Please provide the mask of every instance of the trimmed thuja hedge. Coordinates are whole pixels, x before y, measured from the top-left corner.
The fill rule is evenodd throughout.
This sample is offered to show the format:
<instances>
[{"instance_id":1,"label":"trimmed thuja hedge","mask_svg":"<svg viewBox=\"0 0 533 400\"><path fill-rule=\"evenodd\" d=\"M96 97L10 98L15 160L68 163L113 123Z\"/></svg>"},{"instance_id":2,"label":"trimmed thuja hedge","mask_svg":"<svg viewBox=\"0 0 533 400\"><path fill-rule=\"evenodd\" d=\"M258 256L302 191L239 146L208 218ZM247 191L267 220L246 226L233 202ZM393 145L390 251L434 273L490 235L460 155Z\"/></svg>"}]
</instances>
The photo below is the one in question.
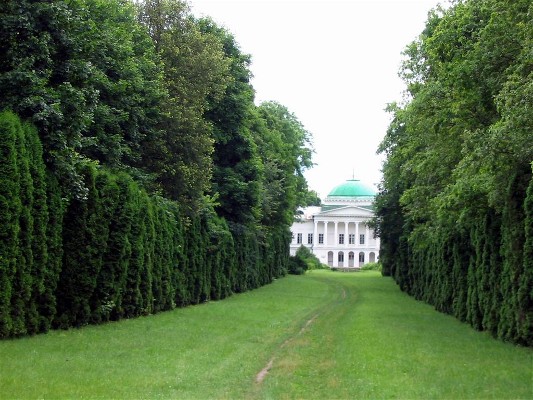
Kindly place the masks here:
<instances>
[{"instance_id":1,"label":"trimmed thuja hedge","mask_svg":"<svg viewBox=\"0 0 533 400\"><path fill-rule=\"evenodd\" d=\"M45 331L49 326L54 307L49 302L54 299L50 289L55 285L52 270L57 266L52 259L56 254L56 243L53 237L54 229L47 224L50 220L55 221L57 217L55 207L61 205L53 199L48 200L47 191L47 176L42 157L42 148L36 132L31 126L21 123L17 117L10 113L0 113L0 156L2 160L0 166L0 337ZM48 186L53 189L53 183Z\"/></svg>"},{"instance_id":2,"label":"trimmed thuja hedge","mask_svg":"<svg viewBox=\"0 0 533 400\"><path fill-rule=\"evenodd\" d=\"M144 315L214 299L221 299L233 293L256 288L286 273L288 258L288 228L261 228L237 225L231 226L213 212L206 211L185 220L176 203L147 193L125 173L114 173L90 163L80 168L88 192L84 199L62 200L58 182L46 169L38 136L32 127L23 123L9 111L0 115L0 152L3 161L0 165L0 307L0 338L45 332L51 328L66 328Z\"/></svg>"},{"instance_id":3,"label":"trimmed thuja hedge","mask_svg":"<svg viewBox=\"0 0 533 400\"><path fill-rule=\"evenodd\" d=\"M467 220L460 223L452 221L431 232L419 230L413 232L410 238L401 237L396 252L396 263L386 263L385 275L392 275L404 290L417 298L435 305L437 310L451 314L477 329L489 331L497 338L527 346L533 346L533 176L530 168L510 176L500 212L489 208L471 214Z\"/></svg>"}]
</instances>

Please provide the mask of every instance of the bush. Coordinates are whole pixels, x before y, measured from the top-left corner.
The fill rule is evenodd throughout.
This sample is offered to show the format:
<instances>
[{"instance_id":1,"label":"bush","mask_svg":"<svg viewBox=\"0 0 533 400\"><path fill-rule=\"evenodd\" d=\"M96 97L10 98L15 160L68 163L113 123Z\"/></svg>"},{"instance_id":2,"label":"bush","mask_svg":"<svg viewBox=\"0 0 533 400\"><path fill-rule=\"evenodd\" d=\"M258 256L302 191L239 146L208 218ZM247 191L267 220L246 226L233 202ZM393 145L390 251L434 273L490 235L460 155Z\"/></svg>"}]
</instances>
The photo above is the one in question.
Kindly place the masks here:
<instances>
[{"instance_id":1,"label":"bush","mask_svg":"<svg viewBox=\"0 0 533 400\"><path fill-rule=\"evenodd\" d=\"M382 266L380 262L371 262L362 266L361 269L363 271L371 270L376 271L380 271L382 270Z\"/></svg>"},{"instance_id":2,"label":"bush","mask_svg":"<svg viewBox=\"0 0 533 400\"><path fill-rule=\"evenodd\" d=\"M289 274L297 275L301 275L305 273L305 272L308 268L308 266L305 260L299 257L298 253L294 256L290 256L289 259L288 270Z\"/></svg>"},{"instance_id":3,"label":"bush","mask_svg":"<svg viewBox=\"0 0 533 400\"><path fill-rule=\"evenodd\" d=\"M311 270L316 269L322 269L323 267L321 263L317 257L312 253L310 249L304 246L300 246L300 247L297 251L296 256L299 257L304 260L307 266L307 269Z\"/></svg>"},{"instance_id":4,"label":"bush","mask_svg":"<svg viewBox=\"0 0 533 400\"><path fill-rule=\"evenodd\" d=\"M306 270L322 269L323 267L318 258L306 247L302 245L297 251L295 255L290 257L289 264L289 273L299 275L305 273Z\"/></svg>"}]
</instances>

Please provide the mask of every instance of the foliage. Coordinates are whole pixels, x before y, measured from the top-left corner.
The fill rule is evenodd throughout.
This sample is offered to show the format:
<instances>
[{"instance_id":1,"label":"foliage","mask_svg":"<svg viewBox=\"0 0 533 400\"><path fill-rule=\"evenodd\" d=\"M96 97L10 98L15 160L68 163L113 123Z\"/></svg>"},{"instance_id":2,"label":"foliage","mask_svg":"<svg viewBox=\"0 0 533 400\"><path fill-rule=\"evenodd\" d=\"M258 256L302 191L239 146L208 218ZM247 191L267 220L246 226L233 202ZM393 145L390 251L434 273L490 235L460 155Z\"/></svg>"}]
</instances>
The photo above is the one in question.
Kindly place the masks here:
<instances>
[{"instance_id":1,"label":"foliage","mask_svg":"<svg viewBox=\"0 0 533 400\"><path fill-rule=\"evenodd\" d=\"M213 125L214 152L213 157L214 168L213 175L213 192L217 193L219 203L216 208L217 213L228 220L237 223L246 224L256 221L259 215L259 194L261 165L256 144L250 129L250 122L255 106L253 102L254 92L250 83L251 73L249 69L250 61L250 56L242 53L232 35L209 20L199 20L202 31L217 38L222 45L225 58L229 63L229 81L222 96L218 98L212 98L206 117Z\"/></svg>"},{"instance_id":2,"label":"foliage","mask_svg":"<svg viewBox=\"0 0 533 400\"><path fill-rule=\"evenodd\" d=\"M189 15L186 3L178 0L147 0L139 2L139 20L149 33L158 55L163 73L163 83L168 96L158 105L162 112L158 135L146 140L143 146L143 162L153 174L166 196L179 201L187 213L195 213L201 206L202 196L209 191L213 165L214 149L213 126L205 115L211 107L210 103L222 97L230 81L230 61L225 55L222 41L215 35L204 32L203 25Z\"/></svg>"},{"instance_id":3,"label":"foliage","mask_svg":"<svg viewBox=\"0 0 533 400\"><path fill-rule=\"evenodd\" d=\"M271 102L256 107L249 66L250 56L242 53L233 35L207 18L193 18L186 3L176 0L90 0L51 1L9 0L0 2L0 109L11 109L0 114L0 338L46 332L51 328L69 328L139 316L222 298L262 286L288 273L290 228L296 207L318 200L308 190L302 171L311 166L310 134L287 108Z\"/></svg>"},{"instance_id":4,"label":"foliage","mask_svg":"<svg viewBox=\"0 0 533 400\"><path fill-rule=\"evenodd\" d=\"M371 262L364 264L360 269L363 271L382 271L382 266L380 262Z\"/></svg>"},{"instance_id":5,"label":"foliage","mask_svg":"<svg viewBox=\"0 0 533 400\"><path fill-rule=\"evenodd\" d=\"M289 258L289 262L288 269L289 274L298 275L306 274L304 273L308 270L308 266L305 260L299 257L294 256L290 256Z\"/></svg>"},{"instance_id":6,"label":"foliage","mask_svg":"<svg viewBox=\"0 0 533 400\"><path fill-rule=\"evenodd\" d=\"M407 47L401 74L407 85L405 103L388 106L393 118L379 151L386 155L380 192L376 200L376 230L381 238L380 259L383 265L383 274L393 276L403 290L434 305L438 310L449 313L479 329L487 330L501 339L531 346L531 296L525 295L532 286L530 266L523 258L529 246L527 189L532 179L532 121L530 108L532 67L530 54L532 35L530 2L519 1L506 5L494 0L468 1L455 2L448 10L438 9L430 13L425 29L416 41Z\"/></svg>"},{"instance_id":7,"label":"foliage","mask_svg":"<svg viewBox=\"0 0 533 400\"><path fill-rule=\"evenodd\" d=\"M304 274L308 270L318 269L322 269L323 267L319 260L310 250L310 249L302 245L299 247L294 256L289 256L289 268L288 273L298 275Z\"/></svg>"},{"instance_id":8,"label":"foliage","mask_svg":"<svg viewBox=\"0 0 533 400\"><path fill-rule=\"evenodd\" d=\"M0 109L10 108L23 118L31 120L36 126L43 145L46 163L61 180L66 197L84 198L88 192L79 168L87 157L114 166L134 168L140 156L140 143L154 134L160 110L159 105L163 95L159 72L151 42L141 26L136 23L132 5L118 0L76 0L65 2L31 1L9 1L1 2L0 9L2 23L0 27L0 85L3 95L0 101Z\"/></svg>"},{"instance_id":9,"label":"foliage","mask_svg":"<svg viewBox=\"0 0 533 400\"><path fill-rule=\"evenodd\" d=\"M309 190L305 195L304 199L302 202L302 206L321 206L321 200L317 192L313 190Z\"/></svg>"},{"instance_id":10,"label":"foliage","mask_svg":"<svg viewBox=\"0 0 533 400\"><path fill-rule=\"evenodd\" d=\"M263 184L261 196L262 224L280 224L291 225L297 208L313 202L312 193L308 191L307 183L302 173L307 169L312 167L312 155L311 134L306 130L298 119L284 106L275 102L264 102L257 108L257 117L255 124L256 140L264 167L263 171Z\"/></svg>"},{"instance_id":11,"label":"foliage","mask_svg":"<svg viewBox=\"0 0 533 400\"><path fill-rule=\"evenodd\" d=\"M48 323L42 319L38 311L50 306L44 295L48 264L47 239L48 211L45 181L45 167L42 158L42 149L34 128L27 124L22 124L18 117L10 112L1 112L0 117L0 152L3 160L0 172L0 203L2 207L0 238L0 286L1 290L0 303L0 336L16 336L47 329Z\"/></svg>"}]
</instances>

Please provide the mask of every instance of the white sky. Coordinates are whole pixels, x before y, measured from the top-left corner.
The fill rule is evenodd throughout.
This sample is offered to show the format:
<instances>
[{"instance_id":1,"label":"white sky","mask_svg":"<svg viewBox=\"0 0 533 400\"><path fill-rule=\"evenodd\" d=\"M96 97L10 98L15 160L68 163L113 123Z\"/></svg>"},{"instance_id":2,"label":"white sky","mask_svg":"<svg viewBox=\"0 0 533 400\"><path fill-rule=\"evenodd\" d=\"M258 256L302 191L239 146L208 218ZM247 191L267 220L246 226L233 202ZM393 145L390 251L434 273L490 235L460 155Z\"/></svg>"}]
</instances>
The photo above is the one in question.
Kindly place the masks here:
<instances>
[{"instance_id":1,"label":"white sky","mask_svg":"<svg viewBox=\"0 0 533 400\"><path fill-rule=\"evenodd\" d=\"M397 76L405 46L417 37L424 28L428 11L438 4L438 0L204 0L189 0L193 14L199 16L207 15L232 33L243 52L252 55L251 70L254 76L252 84L256 92L256 103L269 100L277 101L288 108L312 135L315 150L314 161L317 165L305 173L310 189L316 190L323 199L334 186L351 177L354 170L355 178L370 184L376 184L380 181L382 158L375 153L385 133L391 117L384 111L387 103L400 99L404 84Z\"/></svg>"}]
</instances>

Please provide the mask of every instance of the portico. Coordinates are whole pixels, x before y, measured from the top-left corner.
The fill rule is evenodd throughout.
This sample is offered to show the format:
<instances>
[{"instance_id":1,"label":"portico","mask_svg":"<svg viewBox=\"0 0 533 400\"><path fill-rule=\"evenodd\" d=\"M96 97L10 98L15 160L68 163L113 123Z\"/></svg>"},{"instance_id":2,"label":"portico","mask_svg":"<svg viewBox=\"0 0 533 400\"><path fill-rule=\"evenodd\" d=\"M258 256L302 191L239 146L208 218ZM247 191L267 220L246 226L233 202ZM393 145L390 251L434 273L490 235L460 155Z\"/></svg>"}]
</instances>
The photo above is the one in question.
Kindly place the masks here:
<instances>
[{"instance_id":1,"label":"portico","mask_svg":"<svg viewBox=\"0 0 533 400\"><path fill-rule=\"evenodd\" d=\"M296 250L302 245L307 247L319 258L321 262L332 267L352 267L357 268L369 262L376 262L378 258L379 246L379 239L374 237L373 232L368 223L373 216L372 205L375 194L373 190L356 180L351 180L333 189L325 200L322 207L310 207L302 210L303 214L292 226L293 238L291 245L291 254L295 254Z\"/></svg>"}]
</instances>

